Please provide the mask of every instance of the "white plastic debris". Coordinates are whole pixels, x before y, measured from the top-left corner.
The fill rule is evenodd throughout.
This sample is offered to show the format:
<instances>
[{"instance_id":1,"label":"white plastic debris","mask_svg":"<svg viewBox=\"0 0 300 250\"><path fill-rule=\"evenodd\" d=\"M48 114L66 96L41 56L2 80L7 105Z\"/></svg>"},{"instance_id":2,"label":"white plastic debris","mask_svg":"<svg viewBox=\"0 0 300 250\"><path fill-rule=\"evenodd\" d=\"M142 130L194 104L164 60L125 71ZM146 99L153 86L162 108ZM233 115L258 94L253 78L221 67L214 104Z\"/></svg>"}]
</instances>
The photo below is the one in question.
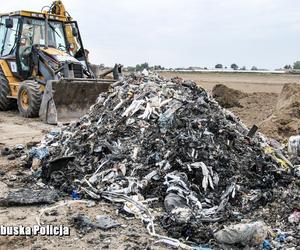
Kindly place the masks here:
<instances>
[{"instance_id":1,"label":"white plastic debris","mask_svg":"<svg viewBox=\"0 0 300 250\"><path fill-rule=\"evenodd\" d=\"M149 76L149 73L147 69L143 69L142 74L145 76Z\"/></svg>"},{"instance_id":2,"label":"white plastic debris","mask_svg":"<svg viewBox=\"0 0 300 250\"><path fill-rule=\"evenodd\" d=\"M196 168L200 168L201 166L203 176L202 185L203 188L206 192L208 185L213 189L214 189L213 181L211 176L213 176L213 174L212 169L209 170L207 166L202 162L195 162L197 163L192 163L191 166Z\"/></svg>"},{"instance_id":3,"label":"white plastic debris","mask_svg":"<svg viewBox=\"0 0 300 250\"><path fill-rule=\"evenodd\" d=\"M299 177L300 179L300 166L298 165L299 166L295 166L295 171L294 169L295 176Z\"/></svg>"},{"instance_id":4,"label":"white plastic debris","mask_svg":"<svg viewBox=\"0 0 300 250\"><path fill-rule=\"evenodd\" d=\"M259 221L257 222L246 224L238 224L230 226L227 227L217 232L214 236L218 242L228 244L241 244L245 246L256 246L261 245L266 238L267 238L269 230L268 226L263 222Z\"/></svg>"},{"instance_id":5,"label":"white plastic debris","mask_svg":"<svg viewBox=\"0 0 300 250\"><path fill-rule=\"evenodd\" d=\"M300 155L300 135L296 135L298 136L292 136L289 138L288 145L288 153L291 155L296 156Z\"/></svg>"},{"instance_id":6,"label":"white plastic debris","mask_svg":"<svg viewBox=\"0 0 300 250\"><path fill-rule=\"evenodd\" d=\"M288 217L288 221L293 224L296 224L300 222L300 212L295 212Z\"/></svg>"},{"instance_id":7,"label":"white plastic debris","mask_svg":"<svg viewBox=\"0 0 300 250\"><path fill-rule=\"evenodd\" d=\"M143 100L134 100L131 104L125 111L122 115L124 117L132 116L134 114L139 110L140 110L141 107L145 101Z\"/></svg>"}]
</instances>

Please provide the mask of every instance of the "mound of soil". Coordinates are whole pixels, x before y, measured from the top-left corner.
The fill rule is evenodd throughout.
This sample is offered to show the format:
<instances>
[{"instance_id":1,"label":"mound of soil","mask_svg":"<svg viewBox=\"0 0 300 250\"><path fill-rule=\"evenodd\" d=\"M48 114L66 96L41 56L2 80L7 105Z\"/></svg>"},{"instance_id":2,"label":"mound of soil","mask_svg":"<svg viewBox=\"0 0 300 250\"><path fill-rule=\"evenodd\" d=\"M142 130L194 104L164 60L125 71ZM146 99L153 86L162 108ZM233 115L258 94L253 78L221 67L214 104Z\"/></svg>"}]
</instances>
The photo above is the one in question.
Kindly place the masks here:
<instances>
[{"instance_id":1,"label":"mound of soil","mask_svg":"<svg viewBox=\"0 0 300 250\"><path fill-rule=\"evenodd\" d=\"M254 92L256 93L245 93L241 91L230 88L222 84L220 84L215 86L212 92L213 97L217 100L222 107L227 108L239 117L248 127L252 127L254 124L259 126L261 131L265 134L270 137L274 137L278 140L278 136L274 135L274 131L273 131L276 126L272 126L268 127L266 126L260 127L260 125L263 122L272 115L277 103L278 98L278 94L274 93Z\"/></svg>"},{"instance_id":2,"label":"mound of soil","mask_svg":"<svg viewBox=\"0 0 300 250\"><path fill-rule=\"evenodd\" d=\"M222 84L218 84L213 88L212 93L213 97L217 100L220 105L225 108L242 107L243 107L241 103L240 102L241 99L247 97L247 94L242 92L241 91L230 88Z\"/></svg>"},{"instance_id":3,"label":"mound of soil","mask_svg":"<svg viewBox=\"0 0 300 250\"><path fill-rule=\"evenodd\" d=\"M261 129L267 134L272 137L281 141L287 140L290 136L299 134L300 130L300 85L296 84L285 84L279 97L277 103L276 107L272 115L265 120L261 125Z\"/></svg>"}]
</instances>

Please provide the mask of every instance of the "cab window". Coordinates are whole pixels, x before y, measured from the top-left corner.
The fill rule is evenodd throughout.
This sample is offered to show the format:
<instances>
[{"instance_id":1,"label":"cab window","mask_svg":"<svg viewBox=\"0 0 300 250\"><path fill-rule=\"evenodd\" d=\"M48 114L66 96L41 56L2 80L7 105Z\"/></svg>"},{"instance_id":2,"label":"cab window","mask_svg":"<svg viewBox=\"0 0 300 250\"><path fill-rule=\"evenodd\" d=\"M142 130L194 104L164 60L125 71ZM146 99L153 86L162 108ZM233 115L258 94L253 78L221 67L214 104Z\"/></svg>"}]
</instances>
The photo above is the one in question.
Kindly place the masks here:
<instances>
[{"instance_id":1,"label":"cab window","mask_svg":"<svg viewBox=\"0 0 300 250\"><path fill-rule=\"evenodd\" d=\"M87 67L85 59L86 57L82 44L79 38L73 35L72 30L74 28L78 29L77 25L74 23L68 23L66 24L65 25L65 31L67 38L67 39L69 46L69 54L74 57L81 62L81 64Z\"/></svg>"},{"instance_id":2,"label":"cab window","mask_svg":"<svg viewBox=\"0 0 300 250\"><path fill-rule=\"evenodd\" d=\"M1 52L3 47L5 36L5 31L6 31L4 18L2 17L0 17L0 52Z\"/></svg>"},{"instance_id":3,"label":"cab window","mask_svg":"<svg viewBox=\"0 0 300 250\"><path fill-rule=\"evenodd\" d=\"M18 19L16 18L12 18L13 22L13 27L11 28L6 28L4 25L5 29L5 38L3 42L2 51L2 56L6 56L14 54L15 52L16 47L18 38ZM5 20L1 20L4 24L5 26ZM4 19L6 19L5 17Z\"/></svg>"}]
</instances>

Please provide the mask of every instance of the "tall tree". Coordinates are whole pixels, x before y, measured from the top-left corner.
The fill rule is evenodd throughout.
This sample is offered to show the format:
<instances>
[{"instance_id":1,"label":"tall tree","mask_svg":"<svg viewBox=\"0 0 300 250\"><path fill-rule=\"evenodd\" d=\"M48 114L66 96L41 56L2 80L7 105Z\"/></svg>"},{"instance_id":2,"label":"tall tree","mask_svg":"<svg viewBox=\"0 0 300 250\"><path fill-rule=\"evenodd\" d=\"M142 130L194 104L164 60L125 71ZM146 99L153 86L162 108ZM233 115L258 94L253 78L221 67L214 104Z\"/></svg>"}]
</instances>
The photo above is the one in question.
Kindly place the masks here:
<instances>
[{"instance_id":1,"label":"tall tree","mask_svg":"<svg viewBox=\"0 0 300 250\"><path fill-rule=\"evenodd\" d=\"M238 69L238 65L234 63L232 65L231 63L231 67L233 70L237 70Z\"/></svg>"}]
</instances>

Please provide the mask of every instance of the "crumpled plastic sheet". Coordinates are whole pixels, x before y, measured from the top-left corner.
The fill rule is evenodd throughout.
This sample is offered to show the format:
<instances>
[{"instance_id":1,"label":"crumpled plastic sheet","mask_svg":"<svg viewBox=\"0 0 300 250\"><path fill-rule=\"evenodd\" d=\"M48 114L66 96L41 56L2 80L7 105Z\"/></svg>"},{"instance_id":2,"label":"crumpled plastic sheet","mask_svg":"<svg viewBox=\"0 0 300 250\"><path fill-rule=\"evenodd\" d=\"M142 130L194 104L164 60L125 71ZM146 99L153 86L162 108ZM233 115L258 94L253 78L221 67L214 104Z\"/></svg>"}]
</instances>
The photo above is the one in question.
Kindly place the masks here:
<instances>
[{"instance_id":1,"label":"crumpled plastic sheet","mask_svg":"<svg viewBox=\"0 0 300 250\"><path fill-rule=\"evenodd\" d=\"M29 150L28 155L29 153L29 157L36 158L40 160L42 160L48 156L49 156L49 152L47 147L43 147L37 148L38 147L33 147L33 148Z\"/></svg>"},{"instance_id":2,"label":"crumpled plastic sheet","mask_svg":"<svg viewBox=\"0 0 300 250\"><path fill-rule=\"evenodd\" d=\"M265 148L270 146L267 139L258 132L253 138L247 137L249 130L230 112L222 108L206 91L190 81L167 80L155 75L150 75L146 78L133 75L125 78L123 82L106 93L102 93L87 115L64 129L57 135L45 142L49 155L43 155L43 171L50 167L51 160L61 157L76 157L66 167L45 181L67 193L71 193L74 187L87 197L95 199L108 198L108 194L113 195L121 195L128 197L138 197L140 203L156 198L150 202L147 209L162 208L165 212L160 221L171 237L185 237L197 243L208 243L212 235L200 233L215 230L234 219L237 214L245 214L265 203L260 204L261 200L254 197L268 197L272 189L286 185L289 179L287 171L291 164L286 164L284 169L278 161L279 156L284 163L285 152L280 152L274 157L273 153L266 152ZM154 234L152 225L154 219L148 220L149 231ZM119 201L124 204L124 197Z\"/></svg>"},{"instance_id":3,"label":"crumpled plastic sheet","mask_svg":"<svg viewBox=\"0 0 300 250\"><path fill-rule=\"evenodd\" d=\"M218 231L215 235L215 237L219 242L229 244L235 244L239 243L244 245L245 246L249 245L252 246L257 246L261 245L263 241L267 238L269 230L269 229L265 223L260 221L255 222L247 224L240 224L229 226L222 230Z\"/></svg>"}]
</instances>

